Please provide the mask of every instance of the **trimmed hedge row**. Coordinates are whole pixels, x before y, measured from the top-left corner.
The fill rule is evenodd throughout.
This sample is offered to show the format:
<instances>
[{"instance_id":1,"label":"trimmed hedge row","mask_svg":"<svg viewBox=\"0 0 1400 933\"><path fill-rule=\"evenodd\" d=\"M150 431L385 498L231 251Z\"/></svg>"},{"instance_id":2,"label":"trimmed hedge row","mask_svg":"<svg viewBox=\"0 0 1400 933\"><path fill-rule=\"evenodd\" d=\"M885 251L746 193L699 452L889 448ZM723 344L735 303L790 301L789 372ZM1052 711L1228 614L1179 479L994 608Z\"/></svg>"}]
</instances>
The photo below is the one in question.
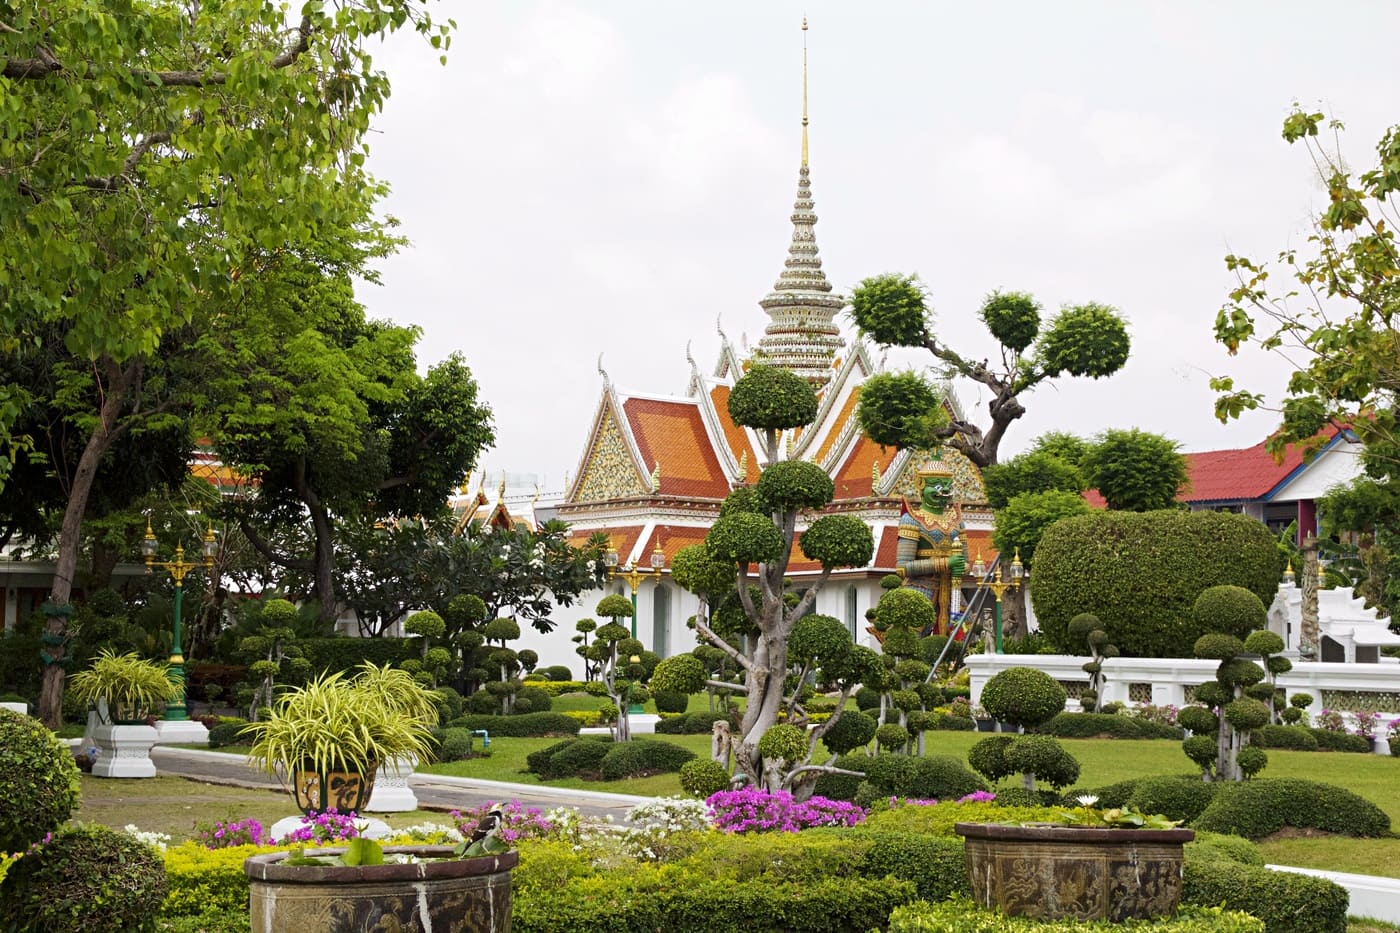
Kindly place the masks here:
<instances>
[{"instance_id":1,"label":"trimmed hedge row","mask_svg":"<svg viewBox=\"0 0 1400 933\"><path fill-rule=\"evenodd\" d=\"M1301 726L1266 725L1250 732L1250 744L1266 748L1274 748L1307 751L1316 751L1320 747L1318 739L1306 728Z\"/></svg>"},{"instance_id":2,"label":"trimmed hedge row","mask_svg":"<svg viewBox=\"0 0 1400 933\"><path fill-rule=\"evenodd\" d=\"M1203 782L1199 776L1168 777L1170 776L1145 778L1137 782L1126 803L1144 813L1165 815L1168 819L1188 822L1197 818L1214 800L1222 785L1217 782Z\"/></svg>"},{"instance_id":3,"label":"trimmed hedge row","mask_svg":"<svg viewBox=\"0 0 1400 933\"><path fill-rule=\"evenodd\" d=\"M349 671L367 661L381 667L387 664L396 666L411 658L421 658L421 643L416 639L386 638L364 638L345 636L320 638L298 639L296 643L302 651L314 674L319 674L323 671Z\"/></svg>"},{"instance_id":4,"label":"trimmed hedge row","mask_svg":"<svg viewBox=\"0 0 1400 933\"><path fill-rule=\"evenodd\" d=\"M554 735L576 735L581 728L580 721L560 713L540 712L508 716L479 714L460 717L448 723L446 727L473 730L487 730L492 737L536 737Z\"/></svg>"},{"instance_id":5,"label":"trimmed hedge row","mask_svg":"<svg viewBox=\"0 0 1400 933\"><path fill-rule=\"evenodd\" d=\"M613 744L599 762L598 769L604 780L615 780L655 773L678 771L682 765L696 757L694 753L680 746L663 741L635 738L628 742Z\"/></svg>"},{"instance_id":6,"label":"trimmed hedge row","mask_svg":"<svg viewBox=\"0 0 1400 933\"><path fill-rule=\"evenodd\" d=\"M653 726L656 734L696 734L711 733L714 722L725 721L730 722L732 728L734 724L730 714L704 711L698 711L692 713L663 717Z\"/></svg>"},{"instance_id":7,"label":"trimmed hedge row","mask_svg":"<svg viewBox=\"0 0 1400 933\"><path fill-rule=\"evenodd\" d=\"M1059 920L1039 920L1023 917L1008 917L978 908L971 900L964 898L940 903L916 903L897 908L889 918L888 933L1096 933L1112 931L1150 931L1154 933L1264 933L1266 924L1249 914L1217 908L1184 907L1175 918L1148 921L1132 920L1119 923L1065 919Z\"/></svg>"},{"instance_id":8,"label":"trimmed hedge row","mask_svg":"<svg viewBox=\"0 0 1400 933\"><path fill-rule=\"evenodd\" d=\"M1222 833L1230 833L1252 839L1259 839L1286 827L1314 829L1357 837L1374 837L1386 835L1390 830L1390 818L1378 806L1341 787L1307 780L1274 778L1223 784L1211 802L1192 824L1196 829Z\"/></svg>"},{"instance_id":9,"label":"trimmed hedge row","mask_svg":"<svg viewBox=\"0 0 1400 933\"><path fill-rule=\"evenodd\" d=\"M1345 889L1326 879L1222 861L1186 861L1184 872L1183 903L1219 905L1230 910L1243 910L1262 920L1266 933L1346 933L1349 896Z\"/></svg>"},{"instance_id":10,"label":"trimmed hedge row","mask_svg":"<svg viewBox=\"0 0 1400 933\"><path fill-rule=\"evenodd\" d=\"M988 790L988 785L967 767L961 759L951 755L915 756L884 754L874 756L859 751L838 757L836 763L838 767L862 773L864 778L829 773L818 778L813 792L831 799L848 801L893 796L920 799L952 800L980 790Z\"/></svg>"},{"instance_id":11,"label":"trimmed hedge row","mask_svg":"<svg viewBox=\"0 0 1400 933\"><path fill-rule=\"evenodd\" d=\"M1063 738L1173 739L1179 740L1184 737L1184 731L1177 727L1157 723L1131 716L1096 713L1078 713L1062 712L1032 731Z\"/></svg>"},{"instance_id":12,"label":"trimmed hedge row","mask_svg":"<svg viewBox=\"0 0 1400 933\"><path fill-rule=\"evenodd\" d=\"M1364 737L1347 733L1311 727L1307 731L1313 736L1316 741L1319 750L1339 751L1366 754L1372 751L1370 741Z\"/></svg>"}]
</instances>

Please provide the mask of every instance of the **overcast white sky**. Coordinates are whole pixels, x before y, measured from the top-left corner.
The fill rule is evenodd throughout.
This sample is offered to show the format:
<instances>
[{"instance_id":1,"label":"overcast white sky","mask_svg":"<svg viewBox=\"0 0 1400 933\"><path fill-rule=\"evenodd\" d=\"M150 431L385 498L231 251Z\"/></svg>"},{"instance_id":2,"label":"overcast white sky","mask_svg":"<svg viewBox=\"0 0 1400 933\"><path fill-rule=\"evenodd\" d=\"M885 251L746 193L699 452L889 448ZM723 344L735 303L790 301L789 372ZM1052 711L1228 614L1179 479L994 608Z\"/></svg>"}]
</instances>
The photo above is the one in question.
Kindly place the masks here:
<instances>
[{"instance_id":1,"label":"overcast white sky","mask_svg":"<svg viewBox=\"0 0 1400 933\"><path fill-rule=\"evenodd\" d=\"M994 346L973 315L983 295L996 287L1032 291L1048 309L1092 299L1117 306L1129 318L1134 350L1125 370L1106 381L1067 380L1035 390L1002 448L1010 456L1044 431L1138 427L1170 436L1188 451L1253 445L1275 424L1270 413L1222 426L1213 418L1209 374L1234 373L1276 398L1287 368L1254 353L1232 361L1210 338L1213 318L1233 282L1221 259L1229 250L1263 258L1305 240L1309 218L1324 198L1304 152L1281 141L1280 125L1294 98L1343 118L1351 163L1369 168L1379 133L1398 121L1394 37L1400 33L1400 5L1392 2L1103 2L931 3L714 0L707 2L444 2L460 26L446 68L417 37L398 37L381 55L395 91L371 141L373 171L394 186L387 206L413 245L381 265L384 286L360 289L372 314L423 327L422 362L462 351L495 413L498 444L480 460L489 471L536 472L554 490L577 466L601 389L597 356L621 390L680 395L687 382L686 342L706 373L718 354L717 316L732 339L759 339L767 318L757 304L783 267L799 160L802 15L809 17L811 169L825 273L845 293L868 274L916 271L930 287L941 334L968 356L990 356ZM963 404L985 410L974 385L960 384Z\"/></svg>"}]
</instances>

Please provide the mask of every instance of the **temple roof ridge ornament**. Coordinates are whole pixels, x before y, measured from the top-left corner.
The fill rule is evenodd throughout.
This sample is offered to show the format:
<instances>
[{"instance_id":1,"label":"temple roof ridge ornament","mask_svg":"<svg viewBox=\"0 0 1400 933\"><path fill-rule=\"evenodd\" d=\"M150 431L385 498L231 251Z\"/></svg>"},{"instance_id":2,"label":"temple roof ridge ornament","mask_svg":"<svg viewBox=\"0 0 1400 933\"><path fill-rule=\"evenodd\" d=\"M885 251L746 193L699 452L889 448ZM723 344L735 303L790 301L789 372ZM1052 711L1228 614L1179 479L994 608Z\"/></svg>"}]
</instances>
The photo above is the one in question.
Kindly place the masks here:
<instances>
[{"instance_id":1,"label":"temple roof ridge ornament","mask_svg":"<svg viewBox=\"0 0 1400 933\"><path fill-rule=\"evenodd\" d=\"M834 293L823 271L814 233L816 217L810 183L808 136L806 22L803 18L803 93L801 158L797 193L791 218L793 231L786 261L772 291L758 303L771 318L757 349L766 364L783 367L804 378L820 390L833 378L832 362L845 345L833 318L846 304L843 296Z\"/></svg>"}]
</instances>

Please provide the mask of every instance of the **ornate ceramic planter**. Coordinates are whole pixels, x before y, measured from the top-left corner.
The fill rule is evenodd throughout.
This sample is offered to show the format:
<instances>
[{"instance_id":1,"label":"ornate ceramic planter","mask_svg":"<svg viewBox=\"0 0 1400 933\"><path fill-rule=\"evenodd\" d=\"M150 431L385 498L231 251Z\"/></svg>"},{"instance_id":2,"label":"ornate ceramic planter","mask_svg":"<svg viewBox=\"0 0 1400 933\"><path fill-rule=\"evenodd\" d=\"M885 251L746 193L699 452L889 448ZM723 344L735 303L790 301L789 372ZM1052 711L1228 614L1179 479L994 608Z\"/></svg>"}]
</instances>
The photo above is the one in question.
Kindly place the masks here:
<instances>
[{"instance_id":1,"label":"ornate ceramic planter","mask_svg":"<svg viewBox=\"0 0 1400 933\"><path fill-rule=\"evenodd\" d=\"M1149 830L1084 828L1058 825L1018 826L995 824L957 823L954 830L965 839L968 870L974 898L984 907L997 908L1010 915L1047 919L1063 918L1120 920L1168 916L1176 909L1182 890L1183 844L1195 838L1190 829Z\"/></svg>"},{"instance_id":2,"label":"ornate ceramic planter","mask_svg":"<svg viewBox=\"0 0 1400 933\"><path fill-rule=\"evenodd\" d=\"M467 933L508 933L511 925L511 871L519 860L516 852L466 859L451 858L451 847L442 846L386 847L385 854L400 853L443 860L372 866L290 866L281 864L288 852L253 856L244 861L244 872L250 880L251 933L359 933L366 930L393 930L410 933L452 930ZM311 850L307 854L338 854L343 849Z\"/></svg>"},{"instance_id":3,"label":"ornate ceramic planter","mask_svg":"<svg viewBox=\"0 0 1400 933\"><path fill-rule=\"evenodd\" d=\"M334 807L341 813L361 811L370 798L375 780L375 769L366 774L336 771L326 772L298 769L292 774L291 789L296 803L304 812L321 811Z\"/></svg>"}]
</instances>

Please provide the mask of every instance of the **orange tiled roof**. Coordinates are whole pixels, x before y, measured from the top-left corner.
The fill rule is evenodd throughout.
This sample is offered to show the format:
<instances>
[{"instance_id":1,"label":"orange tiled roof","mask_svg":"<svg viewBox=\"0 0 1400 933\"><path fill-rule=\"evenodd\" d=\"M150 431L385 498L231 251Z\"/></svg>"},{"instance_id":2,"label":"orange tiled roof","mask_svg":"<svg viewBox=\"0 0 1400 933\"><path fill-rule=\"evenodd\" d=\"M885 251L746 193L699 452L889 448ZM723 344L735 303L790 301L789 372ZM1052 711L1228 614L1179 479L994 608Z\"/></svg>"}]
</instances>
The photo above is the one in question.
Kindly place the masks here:
<instances>
[{"instance_id":1,"label":"orange tiled roof","mask_svg":"<svg viewBox=\"0 0 1400 933\"><path fill-rule=\"evenodd\" d=\"M883 529L875 551L874 568L892 571L895 566L897 541L897 526L889 526Z\"/></svg>"},{"instance_id":2,"label":"orange tiled roof","mask_svg":"<svg viewBox=\"0 0 1400 933\"><path fill-rule=\"evenodd\" d=\"M623 526L600 529L582 530L572 530L567 537L568 543L576 547L584 545L592 535L600 531L608 535L612 547L618 552L620 562L626 561L643 529L643 526Z\"/></svg>"},{"instance_id":3,"label":"orange tiled roof","mask_svg":"<svg viewBox=\"0 0 1400 933\"><path fill-rule=\"evenodd\" d=\"M756 483L760 473L758 461L746 432L732 421L727 407L730 390L728 385L715 385L710 391L710 397L715 407L725 438L736 461L742 459L747 453L747 467L744 481L749 484Z\"/></svg>"},{"instance_id":4,"label":"orange tiled roof","mask_svg":"<svg viewBox=\"0 0 1400 933\"><path fill-rule=\"evenodd\" d=\"M1187 491L1178 496L1184 502L1211 502L1251 500L1265 498L1304 464L1303 455L1298 444L1289 445L1282 461L1276 463L1262 441L1251 447L1242 449L1220 450L1186 454L1189 478ZM1335 426L1330 426L1320 433L1330 441L1339 432Z\"/></svg>"},{"instance_id":5,"label":"orange tiled roof","mask_svg":"<svg viewBox=\"0 0 1400 933\"><path fill-rule=\"evenodd\" d=\"M868 498L872 493L872 466L878 460L882 474L887 470L898 452L895 448L883 448L862 434L852 450L834 477L835 489L835 501Z\"/></svg>"},{"instance_id":6,"label":"orange tiled roof","mask_svg":"<svg viewBox=\"0 0 1400 933\"><path fill-rule=\"evenodd\" d=\"M667 569L672 566L675 556L680 550L703 542L708 529L701 527L661 525L656 527L646 541L643 549L642 562L646 565L654 548L659 534Z\"/></svg>"},{"instance_id":7,"label":"orange tiled roof","mask_svg":"<svg viewBox=\"0 0 1400 933\"><path fill-rule=\"evenodd\" d=\"M813 457L814 462L821 463L828 454L831 448L838 439L845 425L853 413L858 402L861 387L857 386L851 393L837 414L830 427L826 436Z\"/></svg>"},{"instance_id":8,"label":"orange tiled roof","mask_svg":"<svg viewBox=\"0 0 1400 933\"><path fill-rule=\"evenodd\" d=\"M630 398L622 406L645 464L660 464L660 495L724 499L730 491L730 484L712 447L697 406L693 403Z\"/></svg>"}]
</instances>

